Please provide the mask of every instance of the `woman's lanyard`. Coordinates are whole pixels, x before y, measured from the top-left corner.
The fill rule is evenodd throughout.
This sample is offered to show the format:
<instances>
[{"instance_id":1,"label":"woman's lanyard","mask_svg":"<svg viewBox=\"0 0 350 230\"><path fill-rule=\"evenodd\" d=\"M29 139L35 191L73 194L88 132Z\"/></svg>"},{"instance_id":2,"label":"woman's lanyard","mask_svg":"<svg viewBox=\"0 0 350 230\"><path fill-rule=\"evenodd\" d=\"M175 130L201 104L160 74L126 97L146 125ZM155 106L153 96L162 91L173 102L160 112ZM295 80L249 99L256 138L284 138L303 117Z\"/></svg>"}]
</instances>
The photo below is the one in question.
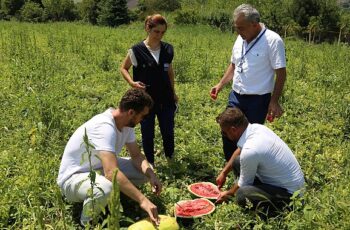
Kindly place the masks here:
<instances>
[{"instance_id":1,"label":"woman's lanyard","mask_svg":"<svg viewBox=\"0 0 350 230\"><path fill-rule=\"evenodd\" d=\"M244 42L242 43L241 56L240 60L237 66L237 71L240 73L244 72L242 67L244 62L244 58L249 51L251 50L264 34L266 31L266 27L264 30L257 38L254 42L244 54L243 55Z\"/></svg>"}]
</instances>

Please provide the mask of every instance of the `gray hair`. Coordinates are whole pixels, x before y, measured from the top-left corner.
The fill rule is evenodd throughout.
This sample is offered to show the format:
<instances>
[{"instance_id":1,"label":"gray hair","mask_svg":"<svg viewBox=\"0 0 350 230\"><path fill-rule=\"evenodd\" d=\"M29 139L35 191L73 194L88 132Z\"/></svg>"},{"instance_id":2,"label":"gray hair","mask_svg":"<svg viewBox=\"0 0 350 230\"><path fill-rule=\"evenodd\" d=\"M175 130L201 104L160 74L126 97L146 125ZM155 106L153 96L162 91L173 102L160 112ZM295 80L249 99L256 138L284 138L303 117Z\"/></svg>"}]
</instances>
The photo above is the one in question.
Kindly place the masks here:
<instances>
[{"instance_id":1,"label":"gray hair","mask_svg":"<svg viewBox=\"0 0 350 230\"><path fill-rule=\"evenodd\" d=\"M233 20L235 21L241 13L242 14L244 15L246 20L250 22L255 22L259 23L260 21L260 15L258 11L252 6L249 4L241 4L241 5L237 7L234 11L233 16Z\"/></svg>"}]
</instances>

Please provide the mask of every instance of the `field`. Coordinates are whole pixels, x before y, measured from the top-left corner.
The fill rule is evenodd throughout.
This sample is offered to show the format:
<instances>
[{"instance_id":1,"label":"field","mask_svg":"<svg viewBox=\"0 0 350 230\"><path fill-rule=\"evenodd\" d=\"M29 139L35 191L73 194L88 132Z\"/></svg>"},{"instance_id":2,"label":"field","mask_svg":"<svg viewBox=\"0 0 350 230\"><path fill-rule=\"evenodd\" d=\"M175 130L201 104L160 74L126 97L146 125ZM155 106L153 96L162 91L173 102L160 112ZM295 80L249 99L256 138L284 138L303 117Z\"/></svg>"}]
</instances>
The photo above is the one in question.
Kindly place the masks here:
<instances>
[{"instance_id":1,"label":"field","mask_svg":"<svg viewBox=\"0 0 350 230\"><path fill-rule=\"evenodd\" d=\"M141 23L114 29L67 23L41 24L27 24L12 22L0 22L0 99L2 111L0 117L0 229L76 229L78 225L73 217L73 206L62 200L56 181L61 156L67 140L77 127L94 115L103 111L110 106L116 106L121 96L129 87L119 73L118 68L129 47L145 37ZM180 223L184 229L350 229L350 195L350 142L350 46L325 44L313 45L286 38L288 80L281 101L285 111L284 115L275 122L266 124L279 135L291 147L300 163L306 177L307 185L303 200L295 199L296 209L265 221L253 213L245 213L232 201L227 204L218 205L213 215L187 223ZM160 197L153 197L148 186L141 188L158 205L160 213L172 215L174 202L192 197L185 189L188 184L199 181L214 181L224 162L219 126L215 122L215 118L225 107L230 86L226 87L215 102L210 99L209 90L221 77L228 63L235 35L204 26L173 26L169 28L164 40L174 44L175 54L176 89L179 96L179 112L176 118L176 166L168 167L162 152L159 131L156 136L156 147L160 154L156 156L157 172L165 188ZM147 215L130 201L124 208L124 223ZM137 126L137 136L140 141L140 132Z\"/></svg>"}]
</instances>

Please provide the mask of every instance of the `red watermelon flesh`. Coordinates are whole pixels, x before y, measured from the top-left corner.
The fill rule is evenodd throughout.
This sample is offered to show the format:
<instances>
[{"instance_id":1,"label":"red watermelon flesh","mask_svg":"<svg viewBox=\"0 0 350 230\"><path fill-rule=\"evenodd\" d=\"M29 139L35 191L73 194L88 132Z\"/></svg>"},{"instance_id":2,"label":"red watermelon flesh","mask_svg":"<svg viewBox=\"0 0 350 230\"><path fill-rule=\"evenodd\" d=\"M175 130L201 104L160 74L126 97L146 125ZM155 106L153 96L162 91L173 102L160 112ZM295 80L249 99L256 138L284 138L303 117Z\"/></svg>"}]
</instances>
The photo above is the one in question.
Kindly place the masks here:
<instances>
[{"instance_id":1,"label":"red watermelon flesh","mask_svg":"<svg viewBox=\"0 0 350 230\"><path fill-rule=\"evenodd\" d=\"M210 201L206 199L200 198L199 199L178 201L180 202L175 204L175 215L178 217L187 218L191 218L198 217L212 213L215 209L215 205Z\"/></svg>"},{"instance_id":2,"label":"red watermelon flesh","mask_svg":"<svg viewBox=\"0 0 350 230\"><path fill-rule=\"evenodd\" d=\"M195 183L188 186L189 191L195 195L199 197L201 197L211 199L217 199L220 193L220 191L217 186L212 183L208 182L198 182L200 183Z\"/></svg>"}]
</instances>

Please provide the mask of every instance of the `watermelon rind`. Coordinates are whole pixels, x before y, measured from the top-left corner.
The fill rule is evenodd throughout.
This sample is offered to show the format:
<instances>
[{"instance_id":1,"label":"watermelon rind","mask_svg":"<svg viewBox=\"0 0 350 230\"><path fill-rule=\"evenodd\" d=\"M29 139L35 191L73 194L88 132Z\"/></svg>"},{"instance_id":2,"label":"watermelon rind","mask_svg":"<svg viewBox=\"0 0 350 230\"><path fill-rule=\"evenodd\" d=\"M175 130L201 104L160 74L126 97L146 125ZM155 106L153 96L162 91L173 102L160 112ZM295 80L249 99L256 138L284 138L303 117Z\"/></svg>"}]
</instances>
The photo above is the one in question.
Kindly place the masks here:
<instances>
[{"instance_id":1,"label":"watermelon rind","mask_svg":"<svg viewBox=\"0 0 350 230\"><path fill-rule=\"evenodd\" d=\"M176 223L176 218L164 215L159 215L160 221L160 222L159 226L156 226L151 222L149 217L139 221L133 224L128 227L128 230L179 230L180 228L177 222Z\"/></svg>"},{"instance_id":2,"label":"watermelon rind","mask_svg":"<svg viewBox=\"0 0 350 230\"><path fill-rule=\"evenodd\" d=\"M217 188L218 187L214 184L210 182L196 182L198 183L194 183L187 186L187 189L194 195L198 197L209 199L216 199L219 197L217 196L206 196L198 194L195 192L191 190L191 186L194 186L198 184L208 184L212 186Z\"/></svg>"},{"instance_id":3,"label":"watermelon rind","mask_svg":"<svg viewBox=\"0 0 350 230\"><path fill-rule=\"evenodd\" d=\"M213 203L209 200L205 198L196 198L198 199L190 200L183 200L179 201L176 203L175 204L174 213L175 211L175 218L189 218L187 219L197 218L201 217L205 215L208 215L215 211L215 207L214 203ZM191 216L184 216L177 214L177 206L180 206L181 208L181 204L183 204L187 202L191 202L196 201L198 200L205 200L212 208L208 213L202 214Z\"/></svg>"}]
</instances>

